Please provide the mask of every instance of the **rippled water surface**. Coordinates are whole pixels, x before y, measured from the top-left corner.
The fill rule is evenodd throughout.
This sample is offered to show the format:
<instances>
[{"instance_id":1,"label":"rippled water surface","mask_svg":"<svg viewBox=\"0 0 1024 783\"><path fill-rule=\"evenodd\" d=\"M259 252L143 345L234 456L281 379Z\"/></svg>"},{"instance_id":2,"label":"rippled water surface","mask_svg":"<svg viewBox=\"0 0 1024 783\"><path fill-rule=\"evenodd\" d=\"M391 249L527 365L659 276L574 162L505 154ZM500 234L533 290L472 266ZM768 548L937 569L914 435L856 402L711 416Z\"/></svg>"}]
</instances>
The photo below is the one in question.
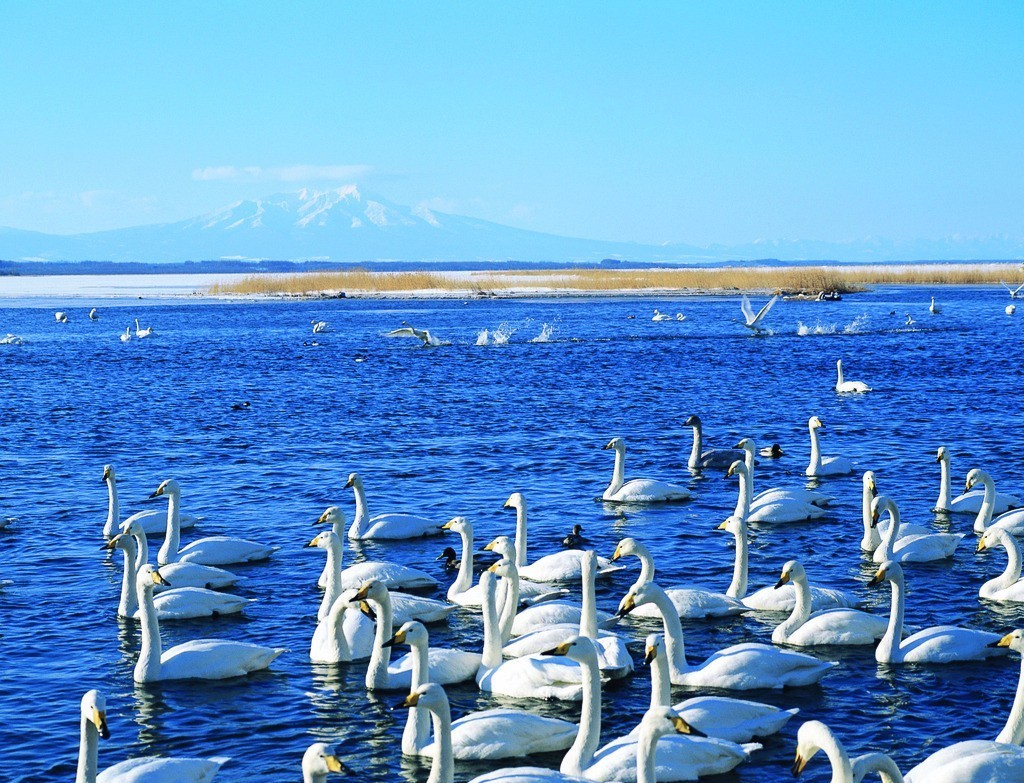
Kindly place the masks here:
<instances>
[{"instance_id":1,"label":"rippled water surface","mask_svg":"<svg viewBox=\"0 0 1024 783\"><path fill-rule=\"evenodd\" d=\"M334 503L353 510L348 472L362 474L372 513L410 509L439 521L464 514L475 524L479 545L514 528L514 515L501 506L512 491L523 491L531 508L531 558L554 549L575 522L606 557L627 534L652 546L662 585L696 584L724 591L731 577L732 537L715 529L735 504L736 484L717 473L694 478L684 469L691 442L686 415L702 416L708 446L732 446L742 436L783 444L785 457L759 465L756 488L803 484L808 455L807 418L817 413L827 424L822 451L852 457L859 471L821 482L839 500L822 523L752 529L751 589L774 583L785 560L800 559L814 583L849 588L880 613L888 612L889 590L866 587L872 568L860 551L860 471L875 469L880 489L900 503L904 520L969 533L952 561L908 565L908 624L962 624L1002 632L1024 624L1024 610L978 602L977 588L1006 564L1002 552L976 556L970 518L935 519L939 444L952 449L955 492L972 466L988 469L1001 490L1024 495L1020 458L1021 314L1007 318L1002 288L941 289L944 314L930 317L926 289L883 288L834 303L780 302L766 320L775 333L753 339L738 323L739 299L221 302L109 300L100 302L100 321L87 320L89 306L39 300L0 302L0 332L23 336L25 345L0 345L0 517L18 517L0 536L0 611L0 757L8 781L71 780L78 752L78 702L89 687L106 692L112 737L100 747L100 768L137 755L228 755L220 781L298 780L301 753L312 740L333 741L360 779L425 781L428 766L402 759L398 748L405 715L389 711L402 695L364 690L364 665L311 666L307 654L321 593L315 588L324 552L305 548L321 510ZM122 560L100 551L107 499L101 476L104 463L116 466L124 517L167 477L180 481L184 510L206 518L182 543L200 535L233 534L281 546L270 562L233 569L247 577L236 592L259 600L243 616L162 625L164 645L210 636L288 647L268 672L238 680L135 686L131 676L140 638L134 624L115 619ZM802 711L743 766L717 781L775 781L787 778L800 720L818 718L833 726L852 751L887 750L905 770L945 743L995 736L1005 721L1020 668L1016 658L941 667L878 667L868 647L815 652L840 664L816 687L737 694ZM611 454L600 448L614 435L628 441L627 473L690 484L692 502L624 509L595 502L611 475ZM644 636L656 627L631 619L620 626L639 665L633 678L605 687L602 741L632 729L649 701L649 674L642 664ZM691 662L740 640L768 642L777 618L753 615L727 621L683 623ZM436 538L404 543L346 545L346 560L390 559L417 566L450 583L435 557L453 540ZM430 626L432 644L480 648L479 618L460 609L447 624ZM598 584L598 606L612 612L637 573L633 558L627 569ZM472 686L450 687L454 716L495 703ZM383 336L406 320L451 344L425 349L416 341ZM838 396L832 390L838 357L848 376L875 387L867 396ZM134 317L156 328L156 338L121 343L117 336ZM521 705L576 720L577 705L528 701ZM808 765L806 780L830 779L823 756ZM651 322L652 308L687 315L686 321ZM483 329L507 335L507 344L476 345ZM457 781L499 765L458 765ZM330 321L332 332L312 335L313 318ZM70 312L68 324L54 323L56 308ZM557 767L558 756L533 761Z\"/></svg>"}]
</instances>

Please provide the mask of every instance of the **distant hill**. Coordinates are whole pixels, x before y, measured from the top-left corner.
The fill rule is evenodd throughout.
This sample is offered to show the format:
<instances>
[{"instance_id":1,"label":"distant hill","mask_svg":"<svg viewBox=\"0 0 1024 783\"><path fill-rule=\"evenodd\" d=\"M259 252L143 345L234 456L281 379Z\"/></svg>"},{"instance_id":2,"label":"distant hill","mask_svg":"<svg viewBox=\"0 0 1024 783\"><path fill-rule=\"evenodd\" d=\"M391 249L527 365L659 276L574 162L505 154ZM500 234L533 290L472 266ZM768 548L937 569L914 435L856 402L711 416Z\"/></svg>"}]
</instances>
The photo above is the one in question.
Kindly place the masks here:
<instances>
[{"instance_id":1,"label":"distant hill","mask_svg":"<svg viewBox=\"0 0 1024 783\"><path fill-rule=\"evenodd\" d=\"M521 230L482 220L397 205L380 198L362 194L354 185L332 190L279 194L258 200L240 202L186 221L64 236L0 227L0 259L8 261L86 261L176 265L188 261L239 261L260 260L375 264L388 262L462 264L502 261L597 264L603 260L621 260L639 264L690 264L769 259L780 261L823 261L1008 260L1024 258L1024 240L1000 237L899 243L875 238L846 243L767 241L738 246L715 245L704 247L672 243L657 246L572 238Z\"/></svg>"}]
</instances>

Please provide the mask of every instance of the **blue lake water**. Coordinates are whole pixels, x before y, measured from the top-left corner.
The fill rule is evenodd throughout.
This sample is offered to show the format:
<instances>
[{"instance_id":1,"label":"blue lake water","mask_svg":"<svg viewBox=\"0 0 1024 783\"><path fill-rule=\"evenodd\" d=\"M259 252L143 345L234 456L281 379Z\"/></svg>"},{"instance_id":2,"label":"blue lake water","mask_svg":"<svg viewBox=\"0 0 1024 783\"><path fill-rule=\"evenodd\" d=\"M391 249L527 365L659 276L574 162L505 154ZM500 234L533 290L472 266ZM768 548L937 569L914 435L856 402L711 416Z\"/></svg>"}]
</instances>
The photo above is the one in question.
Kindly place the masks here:
<instances>
[{"instance_id":1,"label":"blue lake water","mask_svg":"<svg viewBox=\"0 0 1024 783\"><path fill-rule=\"evenodd\" d=\"M732 446L742 436L782 444L787 456L759 466L756 488L803 484L808 455L807 418L817 413L827 424L822 451L852 457L858 472L820 482L839 499L824 522L752 530L750 590L774 583L785 560L800 559L814 583L848 588L881 613L888 613L889 589L865 587L874 569L860 550L860 472L875 469L880 490L899 502L904 520L969 533L952 561L908 565L908 624L960 624L1004 633L1024 624L1024 610L979 603L977 588L1006 565L1003 552L975 556L971 517L935 520L939 473L934 451L945 443L953 452L954 493L973 466L988 469L1000 490L1024 495L1020 451L1023 311L1007 318L1002 288L937 288L944 314L929 316L927 289L884 287L834 303L780 302L766 320L775 333L754 339L738 324L739 298L233 302L108 300L87 304L34 300L0 302L0 334L18 333L28 344L0 346L0 515L18 518L0 537L0 610L0 777L12 781L72 780L78 753L78 703L87 688L105 692L112 738L100 744L100 768L137 755L228 755L219 781L298 780L301 754L313 740L332 741L359 779L425 781L429 765L402 759L398 748L405 715L389 711L402 694L366 692L362 664L323 666L308 663L324 552L303 548L327 505L354 506L344 481L352 470L363 475L371 513L408 509L443 521L464 514L475 524L479 545L514 528L514 514L501 506L512 491L523 491L531 508L531 559L554 549L575 522L606 557L627 534L652 546L662 585L696 584L725 591L732 571L732 537L715 529L735 505L736 483L717 473L693 479L685 469L691 435L681 422L692 412L703 417L707 446ZM124 517L167 477L180 481L184 510L206 518L182 543L200 535L231 534L281 546L267 563L233 568L247 578L236 592L257 599L244 616L162 625L164 646L199 637L220 637L288 647L268 672L238 680L137 686L131 682L139 631L115 617L122 561L99 550L108 497L101 478L104 463L116 466ZM715 781L787 780L799 723L812 718L830 723L852 752L888 751L905 770L946 743L996 736L1008 713L1020 668L1017 655L987 663L889 669L876 665L870 647L816 652L841 664L816 687L734 694L802 711L749 762ZM600 448L615 435L628 441L627 472L691 485L692 502L624 510L593 501L611 478L612 456ZM649 701L649 674L642 665L644 636L657 626L631 620L621 624L639 667L633 678L605 687L602 741L632 729ZM727 621L685 623L687 654L693 663L736 641L769 641L775 618L752 615ZM364 557L414 564L450 583L435 557L456 538L346 547L346 564ZM430 626L432 644L479 649L479 617L461 610L446 624ZM598 586L598 606L611 612L635 577L637 561ZM425 350L417 341L383 336L404 321L427 328L452 344ZM454 717L495 703L469 685L449 688ZM839 357L848 376L875 387L867 396L839 396L832 391ZM155 328L156 338L120 343L117 335L136 317ZM538 712L577 719L578 705L528 701ZM508 345L477 346L477 334L506 325ZM505 764L458 764L457 781ZM824 756L810 762L805 780L829 780ZM688 315L685 322L652 323L654 308ZM329 320L334 331L313 336L313 318ZM56 309L69 311L69 323L55 324ZM100 304L100 321L86 318L92 304ZM549 342L531 342L548 326Z\"/></svg>"}]
</instances>

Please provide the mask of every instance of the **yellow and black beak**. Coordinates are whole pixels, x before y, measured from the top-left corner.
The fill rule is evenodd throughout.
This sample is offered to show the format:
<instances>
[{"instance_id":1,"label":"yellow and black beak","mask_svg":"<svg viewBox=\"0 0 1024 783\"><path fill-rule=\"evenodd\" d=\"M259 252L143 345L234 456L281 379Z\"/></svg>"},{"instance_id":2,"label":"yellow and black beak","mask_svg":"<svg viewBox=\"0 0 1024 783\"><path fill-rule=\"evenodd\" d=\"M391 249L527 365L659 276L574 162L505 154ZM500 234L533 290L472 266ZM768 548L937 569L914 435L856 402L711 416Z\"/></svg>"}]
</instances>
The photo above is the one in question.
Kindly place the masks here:
<instances>
[{"instance_id":1,"label":"yellow and black beak","mask_svg":"<svg viewBox=\"0 0 1024 783\"><path fill-rule=\"evenodd\" d=\"M165 493L162 485L149 495L150 499L156 498L161 496Z\"/></svg>"},{"instance_id":2,"label":"yellow and black beak","mask_svg":"<svg viewBox=\"0 0 1024 783\"><path fill-rule=\"evenodd\" d=\"M780 578L773 588L778 589L782 587L790 581L790 576L788 572L782 574Z\"/></svg>"},{"instance_id":3,"label":"yellow and black beak","mask_svg":"<svg viewBox=\"0 0 1024 783\"><path fill-rule=\"evenodd\" d=\"M391 639L383 643L383 647L391 647L397 644L402 644L406 642L406 631L399 631L393 635Z\"/></svg>"},{"instance_id":4,"label":"yellow and black beak","mask_svg":"<svg viewBox=\"0 0 1024 783\"><path fill-rule=\"evenodd\" d=\"M344 765L338 757L332 754L328 754L324 756L325 764L330 772L339 773L349 771Z\"/></svg>"},{"instance_id":5,"label":"yellow and black beak","mask_svg":"<svg viewBox=\"0 0 1024 783\"><path fill-rule=\"evenodd\" d=\"M158 570L153 570L153 580L155 584L159 584L165 586L171 586L169 582L160 574Z\"/></svg>"},{"instance_id":6,"label":"yellow and black beak","mask_svg":"<svg viewBox=\"0 0 1024 783\"><path fill-rule=\"evenodd\" d=\"M734 471L735 463L729 465L729 467L726 474L727 477L730 477L734 475Z\"/></svg>"},{"instance_id":7,"label":"yellow and black beak","mask_svg":"<svg viewBox=\"0 0 1024 783\"><path fill-rule=\"evenodd\" d=\"M611 557L611 561L617 561L621 556L620 545L617 545L616 549Z\"/></svg>"},{"instance_id":8,"label":"yellow and black beak","mask_svg":"<svg viewBox=\"0 0 1024 783\"><path fill-rule=\"evenodd\" d=\"M671 719L677 733L698 737L706 737L707 735L695 727L692 726L681 717L676 716Z\"/></svg>"},{"instance_id":9,"label":"yellow and black beak","mask_svg":"<svg viewBox=\"0 0 1024 783\"><path fill-rule=\"evenodd\" d=\"M567 655L572 644L571 640L570 642L565 642L549 650L540 653L541 655L552 656L563 656Z\"/></svg>"},{"instance_id":10,"label":"yellow and black beak","mask_svg":"<svg viewBox=\"0 0 1024 783\"><path fill-rule=\"evenodd\" d=\"M635 596L630 592L622 601L616 613L615 617L620 618L625 616L636 608Z\"/></svg>"},{"instance_id":11,"label":"yellow and black beak","mask_svg":"<svg viewBox=\"0 0 1024 783\"><path fill-rule=\"evenodd\" d=\"M502 560L489 566L486 570L491 573L497 573L497 571L502 564Z\"/></svg>"},{"instance_id":12,"label":"yellow and black beak","mask_svg":"<svg viewBox=\"0 0 1024 783\"><path fill-rule=\"evenodd\" d=\"M348 489L346 488L351 488L353 485L353 481L350 477L346 482L343 488Z\"/></svg>"},{"instance_id":13,"label":"yellow and black beak","mask_svg":"<svg viewBox=\"0 0 1024 783\"><path fill-rule=\"evenodd\" d=\"M871 520L871 526L876 527L878 523L880 518L880 511L876 508L872 511Z\"/></svg>"},{"instance_id":14,"label":"yellow and black beak","mask_svg":"<svg viewBox=\"0 0 1024 783\"><path fill-rule=\"evenodd\" d=\"M325 510L318 518L314 525L320 525L328 523L329 512Z\"/></svg>"},{"instance_id":15,"label":"yellow and black beak","mask_svg":"<svg viewBox=\"0 0 1024 783\"><path fill-rule=\"evenodd\" d=\"M976 554L986 550L987 546L985 539L983 538L979 540L976 549Z\"/></svg>"},{"instance_id":16,"label":"yellow and black beak","mask_svg":"<svg viewBox=\"0 0 1024 783\"><path fill-rule=\"evenodd\" d=\"M393 710L404 708L411 708L417 706L420 696L418 693L410 693L403 701L395 705L392 709Z\"/></svg>"},{"instance_id":17,"label":"yellow and black beak","mask_svg":"<svg viewBox=\"0 0 1024 783\"><path fill-rule=\"evenodd\" d=\"M657 655L657 646L646 646L644 661L645 665L649 665L656 659Z\"/></svg>"},{"instance_id":18,"label":"yellow and black beak","mask_svg":"<svg viewBox=\"0 0 1024 783\"><path fill-rule=\"evenodd\" d=\"M489 542L484 548L484 551L494 551L494 546L496 542L494 541Z\"/></svg>"},{"instance_id":19,"label":"yellow and black beak","mask_svg":"<svg viewBox=\"0 0 1024 783\"><path fill-rule=\"evenodd\" d=\"M727 530L729 521L728 517L727 519L723 521L720 525L718 525L716 529L721 530Z\"/></svg>"},{"instance_id":20,"label":"yellow and black beak","mask_svg":"<svg viewBox=\"0 0 1024 783\"><path fill-rule=\"evenodd\" d=\"M361 613L372 621L376 622L377 617L375 613L370 606L366 601L359 601L358 606Z\"/></svg>"},{"instance_id":21,"label":"yellow and black beak","mask_svg":"<svg viewBox=\"0 0 1024 783\"><path fill-rule=\"evenodd\" d=\"M807 759L803 758L799 751L798 751L791 767L791 772L794 777L799 777L803 771L807 763Z\"/></svg>"},{"instance_id":22,"label":"yellow and black beak","mask_svg":"<svg viewBox=\"0 0 1024 783\"><path fill-rule=\"evenodd\" d=\"M452 525L455 520L456 519L452 519L447 522L443 525L442 525L440 529L443 530L448 530L452 529Z\"/></svg>"},{"instance_id":23,"label":"yellow and black beak","mask_svg":"<svg viewBox=\"0 0 1024 783\"><path fill-rule=\"evenodd\" d=\"M101 738L106 739L110 738L110 733L107 724L105 711L96 709L93 709L93 713L91 719L98 731Z\"/></svg>"},{"instance_id":24,"label":"yellow and black beak","mask_svg":"<svg viewBox=\"0 0 1024 783\"><path fill-rule=\"evenodd\" d=\"M880 568L873 577L868 583L868 586L876 586L880 584L885 580L886 572L884 568Z\"/></svg>"},{"instance_id":25,"label":"yellow and black beak","mask_svg":"<svg viewBox=\"0 0 1024 783\"><path fill-rule=\"evenodd\" d=\"M993 647L1006 648L1010 647L1013 640L1013 633L1005 635L998 640L987 645L989 647Z\"/></svg>"},{"instance_id":26,"label":"yellow and black beak","mask_svg":"<svg viewBox=\"0 0 1024 783\"><path fill-rule=\"evenodd\" d=\"M371 582L368 582L363 584L357 593L355 594L354 599L363 600L367 598L369 591Z\"/></svg>"}]
</instances>

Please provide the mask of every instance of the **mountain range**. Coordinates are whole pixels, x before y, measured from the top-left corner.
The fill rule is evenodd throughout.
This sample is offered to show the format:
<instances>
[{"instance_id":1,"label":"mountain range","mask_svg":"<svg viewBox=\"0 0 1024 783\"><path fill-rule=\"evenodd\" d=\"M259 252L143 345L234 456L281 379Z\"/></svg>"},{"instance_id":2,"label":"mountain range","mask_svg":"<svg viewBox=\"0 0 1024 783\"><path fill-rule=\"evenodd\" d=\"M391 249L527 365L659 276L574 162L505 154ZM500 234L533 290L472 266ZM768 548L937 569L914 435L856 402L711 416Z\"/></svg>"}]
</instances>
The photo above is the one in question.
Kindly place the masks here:
<instances>
[{"instance_id":1,"label":"mountain range","mask_svg":"<svg viewBox=\"0 0 1024 783\"><path fill-rule=\"evenodd\" d=\"M897 242L874 238L846 242L762 241L741 245L698 246L675 243L651 245L572 238L513 228L492 222L401 205L361 193L355 185L324 191L306 190L241 201L208 214L178 222L71 235L55 235L0 227L0 259L10 261L100 261L158 263L231 259L260 259L357 263L386 261L448 263L515 261L531 263L596 263L608 258L640 263L692 264L758 260L872 262L931 260L1008 260L1024 258L1024 239L1005 236Z\"/></svg>"}]
</instances>

